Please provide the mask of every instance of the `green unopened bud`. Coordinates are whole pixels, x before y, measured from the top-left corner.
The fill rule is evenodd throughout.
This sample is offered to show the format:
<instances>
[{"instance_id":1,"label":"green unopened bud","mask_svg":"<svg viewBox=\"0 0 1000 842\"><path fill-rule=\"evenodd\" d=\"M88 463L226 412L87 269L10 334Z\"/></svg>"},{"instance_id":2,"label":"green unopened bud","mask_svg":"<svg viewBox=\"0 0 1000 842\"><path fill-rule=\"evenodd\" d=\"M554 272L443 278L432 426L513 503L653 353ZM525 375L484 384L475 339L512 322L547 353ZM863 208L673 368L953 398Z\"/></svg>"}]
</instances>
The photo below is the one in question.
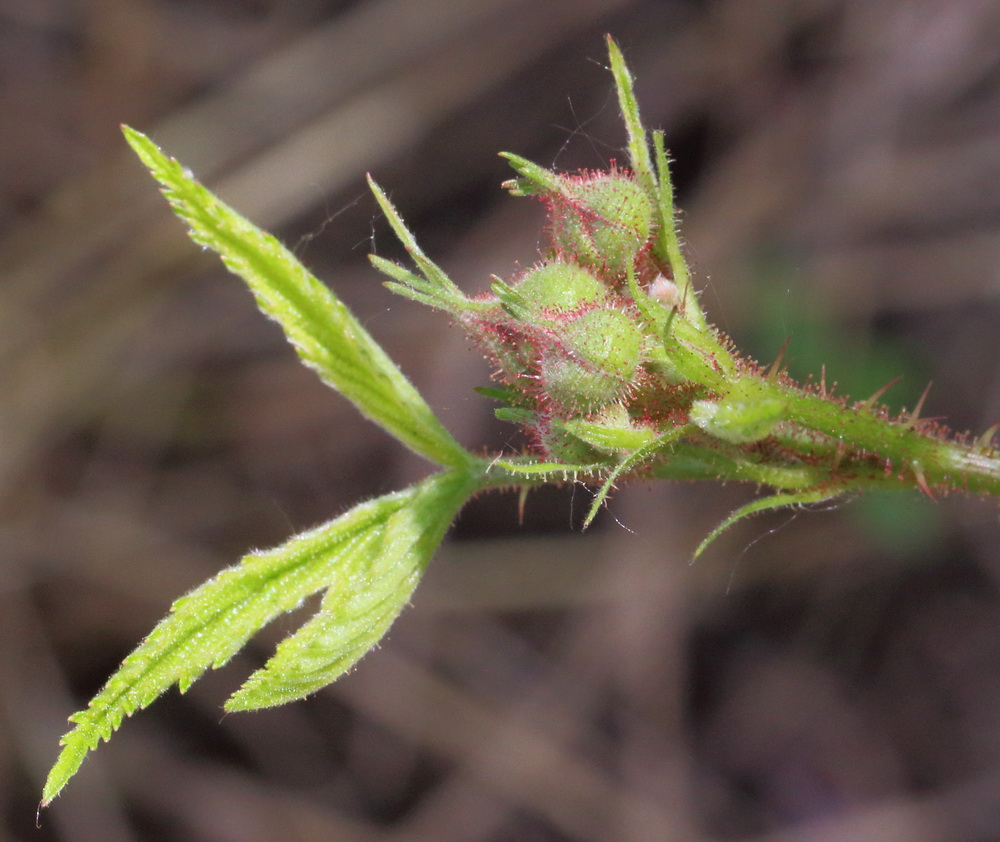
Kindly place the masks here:
<instances>
[{"instance_id":1,"label":"green unopened bud","mask_svg":"<svg viewBox=\"0 0 1000 842\"><path fill-rule=\"evenodd\" d=\"M551 227L555 248L559 254L585 267L618 278L624 278L629 270L634 268L641 252L649 240L653 219L653 208L642 187L632 178L620 172L614 172L563 178L564 189L558 194L549 197L551 208Z\"/></svg>"},{"instance_id":2,"label":"green unopened bud","mask_svg":"<svg viewBox=\"0 0 1000 842\"><path fill-rule=\"evenodd\" d=\"M558 344L544 353L540 365L540 385L545 394L557 405L573 411L590 412L605 406L625 395L634 381L641 361L644 338L640 328L625 314L613 309L595 309L564 325Z\"/></svg>"},{"instance_id":3,"label":"green unopened bud","mask_svg":"<svg viewBox=\"0 0 1000 842\"><path fill-rule=\"evenodd\" d=\"M738 381L730 393L721 401L702 400L694 401L690 411L690 421L709 434L730 443L741 444L757 441L769 435L786 414L786 406L781 400L766 396L749 381Z\"/></svg>"},{"instance_id":4,"label":"green unopened bud","mask_svg":"<svg viewBox=\"0 0 1000 842\"><path fill-rule=\"evenodd\" d=\"M582 306L598 304L607 296L608 290L602 282L588 271L574 264L562 262L550 262L530 270L516 288L518 292L533 311L539 313L545 310L568 312L579 310Z\"/></svg>"}]
</instances>

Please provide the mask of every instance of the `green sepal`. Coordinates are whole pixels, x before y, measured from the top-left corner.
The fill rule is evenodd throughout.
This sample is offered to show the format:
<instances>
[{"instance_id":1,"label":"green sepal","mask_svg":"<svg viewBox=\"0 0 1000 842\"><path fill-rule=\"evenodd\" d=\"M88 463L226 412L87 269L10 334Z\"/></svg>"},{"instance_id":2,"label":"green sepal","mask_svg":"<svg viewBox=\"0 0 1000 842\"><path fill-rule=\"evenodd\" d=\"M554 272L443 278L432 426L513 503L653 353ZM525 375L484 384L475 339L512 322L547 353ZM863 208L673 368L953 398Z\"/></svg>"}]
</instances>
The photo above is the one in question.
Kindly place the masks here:
<instances>
[{"instance_id":1,"label":"green sepal","mask_svg":"<svg viewBox=\"0 0 1000 842\"><path fill-rule=\"evenodd\" d=\"M499 156L506 159L510 165L522 177L504 182L503 186L508 189L511 195L518 197L534 195L557 195L565 192L565 183L558 175L516 154L502 151Z\"/></svg>"},{"instance_id":2,"label":"green sepal","mask_svg":"<svg viewBox=\"0 0 1000 842\"><path fill-rule=\"evenodd\" d=\"M146 136L128 127L122 127L127 141L160 184L175 213L189 225L192 240L217 252L229 270L242 277L252 291L262 312L278 322L304 362L316 371L322 379L349 399L362 413L418 453L442 465L464 465L472 458L443 426L414 387L330 289L316 279L276 238L263 232L208 191L175 160L164 155Z\"/></svg>"},{"instance_id":3,"label":"green sepal","mask_svg":"<svg viewBox=\"0 0 1000 842\"><path fill-rule=\"evenodd\" d=\"M634 268L629 266L626 273L627 289L647 326L648 331L654 333L662 333L665 326L668 315L671 311L659 302L652 299L646 291L640 288L636 278Z\"/></svg>"},{"instance_id":4,"label":"green sepal","mask_svg":"<svg viewBox=\"0 0 1000 842\"><path fill-rule=\"evenodd\" d=\"M518 290L518 289L499 279L495 279L491 286L491 290L496 297L503 311L516 321L527 322L532 318L532 309L530 304Z\"/></svg>"},{"instance_id":5,"label":"green sepal","mask_svg":"<svg viewBox=\"0 0 1000 842\"><path fill-rule=\"evenodd\" d=\"M657 257L661 262L665 261L670 268L671 279L678 288L683 312L686 318L702 330L708 331L707 320L692 286L690 271L684 258L679 235L677 215L674 202L674 193L663 132L656 130L653 134L658 178L658 207L660 215L657 238L654 248Z\"/></svg>"}]
</instances>

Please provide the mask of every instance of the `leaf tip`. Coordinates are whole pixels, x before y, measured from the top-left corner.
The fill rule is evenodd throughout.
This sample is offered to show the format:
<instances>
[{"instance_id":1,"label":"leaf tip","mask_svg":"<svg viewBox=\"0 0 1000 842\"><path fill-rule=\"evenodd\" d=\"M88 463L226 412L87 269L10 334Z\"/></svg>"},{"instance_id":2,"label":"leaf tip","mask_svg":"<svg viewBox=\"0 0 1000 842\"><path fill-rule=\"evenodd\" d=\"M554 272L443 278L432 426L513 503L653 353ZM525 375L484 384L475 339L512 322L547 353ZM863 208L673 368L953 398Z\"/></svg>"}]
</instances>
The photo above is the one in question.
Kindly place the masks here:
<instances>
[{"instance_id":1,"label":"leaf tip","mask_svg":"<svg viewBox=\"0 0 1000 842\"><path fill-rule=\"evenodd\" d=\"M366 172L366 180L369 187L381 204L381 199L385 198L385 193L370 172Z\"/></svg>"},{"instance_id":2,"label":"leaf tip","mask_svg":"<svg viewBox=\"0 0 1000 842\"><path fill-rule=\"evenodd\" d=\"M88 752L86 748L81 751L81 747L67 740L68 735L62 739L64 748L49 773L43 788L39 809L43 809L49 806L79 769Z\"/></svg>"}]
</instances>

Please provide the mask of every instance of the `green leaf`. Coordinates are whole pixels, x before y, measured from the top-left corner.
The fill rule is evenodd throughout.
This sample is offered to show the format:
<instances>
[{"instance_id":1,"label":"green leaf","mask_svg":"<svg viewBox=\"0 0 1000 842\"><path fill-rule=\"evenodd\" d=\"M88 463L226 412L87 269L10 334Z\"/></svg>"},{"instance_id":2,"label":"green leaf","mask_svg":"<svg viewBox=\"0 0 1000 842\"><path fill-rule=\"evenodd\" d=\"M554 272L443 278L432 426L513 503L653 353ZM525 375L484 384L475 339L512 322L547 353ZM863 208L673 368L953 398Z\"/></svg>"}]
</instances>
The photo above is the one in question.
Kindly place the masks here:
<instances>
[{"instance_id":1,"label":"green leaf","mask_svg":"<svg viewBox=\"0 0 1000 842\"><path fill-rule=\"evenodd\" d=\"M379 185L369 175L367 180L375 198L398 238L421 271L429 286L437 291L443 300L465 301L465 297L443 270L424 253L407 227L398 212Z\"/></svg>"},{"instance_id":2,"label":"green leaf","mask_svg":"<svg viewBox=\"0 0 1000 842\"><path fill-rule=\"evenodd\" d=\"M693 555L692 560L696 560L721 533L739 521L752 515L766 511L823 502L839 496L839 492L833 492L823 489L814 489L791 493L780 493L754 500L737 509L724 519L699 545Z\"/></svg>"},{"instance_id":3,"label":"green leaf","mask_svg":"<svg viewBox=\"0 0 1000 842\"><path fill-rule=\"evenodd\" d=\"M418 276L401 266L376 255L368 256L374 267L393 278L395 282L389 282L385 285L395 292L432 307L443 309L457 316L479 310L487 310L491 306L486 302L473 300L466 297L441 268L426 255L385 193L369 174L368 182L373 194L396 235L420 271L422 276Z\"/></svg>"},{"instance_id":4,"label":"green leaf","mask_svg":"<svg viewBox=\"0 0 1000 842\"><path fill-rule=\"evenodd\" d=\"M653 440L645 442L624 459L609 473L595 497L584 521L582 528L586 529L593 521L618 478L646 462L656 453L668 448L688 431L687 426L678 426L668 430Z\"/></svg>"},{"instance_id":5,"label":"green leaf","mask_svg":"<svg viewBox=\"0 0 1000 842\"><path fill-rule=\"evenodd\" d=\"M632 77L626 65L620 49L609 35L607 39L612 74L615 82L620 107L627 132L630 161L639 181L658 208L661 218L656 248L657 256L665 258L670 267L672 279L680 290L688 317L701 328L706 328L705 317L691 287L690 274L680 246L674 202L674 194L662 132L654 132L655 170L649 147L649 141L640 117Z\"/></svg>"},{"instance_id":6,"label":"green leaf","mask_svg":"<svg viewBox=\"0 0 1000 842\"><path fill-rule=\"evenodd\" d=\"M452 437L409 381L336 296L303 267L295 257L271 235L266 234L211 194L176 161L166 156L143 134L124 126L126 139L162 187L176 214L189 225L191 239L219 253L228 268L248 283L262 311L279 323L305 363L353 403L365 415L422 456L445 466L467 465L472 456Z\"/></svg>"},{"instance_id":7,"label":"green leaf","mask_svg":"<svg viewBox=\"0 0 1000 842\"><path fill-rule=\"evenodd\" d=\"M628 136L628 149L631 162L637 178L651 199L657 199L659 193L645 129L640 118L638 105L634 92L633 81L617 43L608 35L607 41L612 74L615 81L620 107Z\"/></svg>"},{"instance_id":8,"label":"green leaf","mask_svg":"<svg viewBox=\"0 0 1000 842\"><path fill-rule=\"evenodd\" d=\"M360 504L334 520L295 537L276 549L251 554L175 602L169 614L158 624L85 709L69 718L77 726L62 738L63 749L48 778L43 793L43 806L54 798L101 740L108 740L124 718L145 707L176 683L183 692L208 669L223 666L258 630L279 615L299 607L307 596L329 587L321 612L329 612L339 600L336 616L349 632L341 635L346 648L339 662L342 672L374 644L402 608L424 565L456 512L478 482L474 471L458 470L438 474L409 489Z\"/></svg>"},{"instance_id":9,"label":"green leaf","mask_svg":"<svg viewBox=\"0 0 1000 842\"><path fill-rule=\"evenodd\" d=\"M372 541L337 568L335 580L325 594L320 610L310 621L280 644L275 655L242 686L225 705L228 711L259 709L297 700L326 686L348 670L379 641L405 605L455 515L474 488L467 475L457 472L437 474L418 486L408 503L390 516Z\"/></svg>"}]
</instances>

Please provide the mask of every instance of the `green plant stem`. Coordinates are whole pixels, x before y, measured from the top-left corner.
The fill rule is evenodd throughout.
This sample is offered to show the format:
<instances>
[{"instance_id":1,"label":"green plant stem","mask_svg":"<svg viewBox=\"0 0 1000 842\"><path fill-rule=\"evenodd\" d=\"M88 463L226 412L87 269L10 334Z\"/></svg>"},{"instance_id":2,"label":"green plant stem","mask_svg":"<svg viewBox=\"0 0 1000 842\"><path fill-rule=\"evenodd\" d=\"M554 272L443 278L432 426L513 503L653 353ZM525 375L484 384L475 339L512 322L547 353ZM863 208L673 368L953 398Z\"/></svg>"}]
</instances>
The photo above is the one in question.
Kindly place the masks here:
<instances>
[{"instance_id":1,"label":"green plant stem","mask_svg":"<svg viewBox=\"0 0 1000 842\"><path fill-rule=\"evenodd\" d=\"M931 496L939 490L1000 496L1000 461L992 450L935 435L934 425L916 420L891 420L878 410L846 405L786 384L754 381L763 396L786 402L787 416L771 436L744 446L727 445L707 435L694 433L685 445L678 445L653 468L656 477L684 479L706 477L758 481L779 489L801 489L823 487L845 491L867 488L904 489L919 488Z\"/></svg>"}]
</instances>

